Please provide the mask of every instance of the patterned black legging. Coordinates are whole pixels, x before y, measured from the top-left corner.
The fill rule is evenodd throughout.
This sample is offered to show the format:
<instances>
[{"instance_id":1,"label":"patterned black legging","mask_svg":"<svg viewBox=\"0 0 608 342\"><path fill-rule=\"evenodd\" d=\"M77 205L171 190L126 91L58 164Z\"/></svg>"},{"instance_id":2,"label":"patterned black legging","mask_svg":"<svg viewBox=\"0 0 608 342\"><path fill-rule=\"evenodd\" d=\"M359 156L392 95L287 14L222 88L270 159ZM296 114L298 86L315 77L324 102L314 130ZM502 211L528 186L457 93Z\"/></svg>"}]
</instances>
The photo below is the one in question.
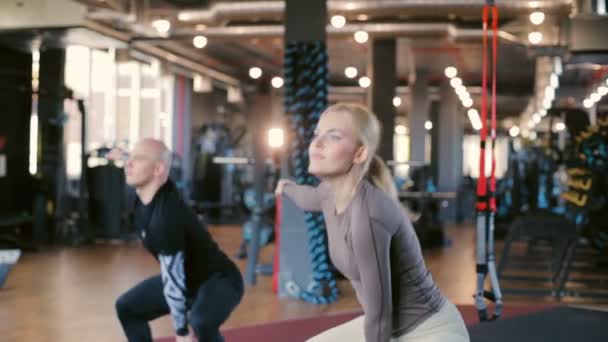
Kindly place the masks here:
<instances>
[{"instance_id":1,"label":"patterned black legging","mask_svg":"<svg viewBox=\"0 0 608 342\"><path fill-rule=\"evenodd\" d=\"M223 338L219 331L220 326L228 317L241 300L244 291L242 278L240 274L224 275L217 274L206 281L199 288L195 297L188 300L189 308L189 323L199 340L207 342L224 342ZM161 276L157 275L143 281L120 296L116 302L116 308L118 316L129 342L153 342L148 322L170 313L169 308L164 296Z\"/></svg>"}]
</instances>

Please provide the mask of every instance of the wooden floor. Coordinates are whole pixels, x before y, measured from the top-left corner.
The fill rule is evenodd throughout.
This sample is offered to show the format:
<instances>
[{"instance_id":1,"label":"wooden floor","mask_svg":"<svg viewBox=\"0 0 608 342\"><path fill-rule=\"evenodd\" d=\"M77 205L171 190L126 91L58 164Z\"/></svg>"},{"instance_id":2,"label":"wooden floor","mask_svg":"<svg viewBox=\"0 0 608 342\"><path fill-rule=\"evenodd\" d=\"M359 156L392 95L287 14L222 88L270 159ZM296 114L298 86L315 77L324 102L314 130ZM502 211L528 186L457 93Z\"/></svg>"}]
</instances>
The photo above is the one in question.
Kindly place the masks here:
<instances>
[{"instance_id":1,"label":"wooden floor","mask_svg":"<svg viewBox=\"0 0 608 342\"><path fill-rule=\"evenodd\" d=\"M4 288L0 290L0 340L4 342L43 341L73 342L78 341L125 341L114 311L114 301L123 292L144 278L159 273L158 264L138 243L127 244L100 244L82 247L56 247L36 253L25 254L10 274ZM223 327L238 327L285 319L305 317L360 308L348 282L340 282L341 296L337 302L326 306L314 305L291 299L280 299L271 292L271 278L262 277L256 286L247 288L243 301ZM425 258L440 288L449 299L457 304L471 304L475 283L475 231L470 227L454 227L447 227L447 237L452 241L448 248L425 251ZM230 256L234 255L240 242L241 230L235 226L209 227L215 239ZM154 336L171 336L173 332L169 318L165 317L152 322ZM262 261L269 261L274 249L270 246L263 250ZM241 261L236 261L243 271L245 264Z\"/></svg>"}]
</instances>

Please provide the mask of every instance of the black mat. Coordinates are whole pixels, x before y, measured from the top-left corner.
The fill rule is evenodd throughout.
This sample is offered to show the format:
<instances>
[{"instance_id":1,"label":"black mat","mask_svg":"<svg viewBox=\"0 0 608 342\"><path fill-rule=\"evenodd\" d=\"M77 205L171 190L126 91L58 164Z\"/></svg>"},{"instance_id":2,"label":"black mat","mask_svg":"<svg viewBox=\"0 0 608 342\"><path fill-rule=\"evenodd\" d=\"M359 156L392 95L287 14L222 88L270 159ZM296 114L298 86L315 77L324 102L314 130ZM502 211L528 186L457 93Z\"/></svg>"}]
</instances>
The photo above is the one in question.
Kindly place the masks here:
<instances>
[{"instance_id":1,"label":"black mat","mask_svg":"<svg viewBox=\"0 0 608 342\"><path fill-rule=\"evenodd\" d=\"M472 342L483 341L500 342L504 341L529 342L535 342L548 341L552 342L571 341L608 341L608 312L562 307L545 311L497 321L475 325L468 328Z\"/></svg>"}]
</instances>

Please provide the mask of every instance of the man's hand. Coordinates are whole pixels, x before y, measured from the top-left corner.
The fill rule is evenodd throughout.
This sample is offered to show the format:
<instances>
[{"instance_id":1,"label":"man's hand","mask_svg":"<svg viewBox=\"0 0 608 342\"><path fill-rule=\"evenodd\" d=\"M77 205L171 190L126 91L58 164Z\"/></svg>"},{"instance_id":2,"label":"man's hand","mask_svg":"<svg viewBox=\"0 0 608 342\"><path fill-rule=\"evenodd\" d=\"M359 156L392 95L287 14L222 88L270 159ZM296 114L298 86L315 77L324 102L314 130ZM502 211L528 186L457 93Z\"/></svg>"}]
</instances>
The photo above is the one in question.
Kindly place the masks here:
<instances>
[{"instance_id":1,"label":"man's hand","mask_svg":"<svg viewBox=\"0 0 608 342\"><path fill-rule=\"evenodd\" d=\"M126 152L119 148L113 148L111 151L106 154L106 158L109 160L124 160L125 158Z\"/></svg>"},{"instance_id":2,"label":"man's hand","mask_svg":"<svg viewBox=\"0 0 608 342\"><path fill-rule=\"evenodd\" d=\"M176 342L193 342L192 335L188 335L186 336L176 336Z\"/></svg>"},{"instance_id":3,"label":"man's hand","mask_svg":"<svg viewBox=\"0 0 608 342\"><path fill-rule=\"evenodd\" d=\"M277 184L275 191L275 195L278 196L282 194L285 186L286 184L293 183L291 180L287 179L280 179Z\"/></svg>"}]
</instances>

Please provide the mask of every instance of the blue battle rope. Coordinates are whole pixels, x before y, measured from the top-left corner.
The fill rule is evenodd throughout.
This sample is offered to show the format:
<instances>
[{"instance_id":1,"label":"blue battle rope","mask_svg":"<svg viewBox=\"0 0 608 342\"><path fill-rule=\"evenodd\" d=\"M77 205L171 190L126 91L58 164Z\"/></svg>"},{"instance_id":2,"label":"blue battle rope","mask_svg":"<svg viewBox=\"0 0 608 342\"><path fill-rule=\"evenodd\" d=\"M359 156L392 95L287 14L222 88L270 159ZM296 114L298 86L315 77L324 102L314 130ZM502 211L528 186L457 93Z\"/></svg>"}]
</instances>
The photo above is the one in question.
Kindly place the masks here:
<instances>
[{"instance_id":1,"label":"blue battle rope","mask_svg":"<svg viewBox=\"0 0 608 342\"><path fill-rule=\"evenodd\" d=\"M297 136L292 145L292 163L297 183L314 186L318 185L318 180L307 172L309 160L308 151L308 146L312 138L315 127L323 110L327 107L328 83L328 56L325 42L288 42L286 46L285 59L285 92L284 105L293 130ZM330 268L323 214L307 212L305 218L309 239L309 249L312 266L312 280L306 289L301 289L292 282L288 287L290 294L302 300L317 304L324 304L334 302L338 297L338 291L336 279Z\"/></svg>"}]
</instances>

